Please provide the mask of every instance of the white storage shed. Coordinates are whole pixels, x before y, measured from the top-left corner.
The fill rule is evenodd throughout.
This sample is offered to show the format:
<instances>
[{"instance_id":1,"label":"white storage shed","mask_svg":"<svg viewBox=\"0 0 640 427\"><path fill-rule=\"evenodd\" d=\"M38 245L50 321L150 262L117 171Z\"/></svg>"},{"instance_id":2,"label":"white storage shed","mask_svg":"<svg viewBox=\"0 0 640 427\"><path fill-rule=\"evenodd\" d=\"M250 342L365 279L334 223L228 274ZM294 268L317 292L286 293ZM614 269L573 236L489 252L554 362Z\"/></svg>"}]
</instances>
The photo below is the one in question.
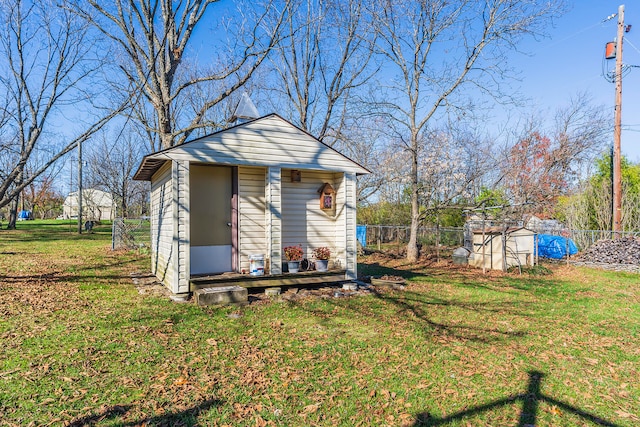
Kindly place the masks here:
<instances>
[{"instance_id":1,"label":"white storage shed","mask_svg":"<svg viewBox=\"0 0 640 427\"><path fill-rule=\"evenodd\" d=\"M523 227L488 227L483 230L477 228L472 230L473 238L473 250L470 255L468 261L470 266L504 271L513 266L533 266L536 261L536 233Z\"/></svg>"},{"instance_id":2,"label":"white storage shed","mask_svg":"<svg viewBox=\"0 0 640 427\"><path fill-rule=\"evenodd\" d=\"M307 258L314 248L326 246L331 249L331 265L347 279L356 279L356 176L370 172L366 169L274 113L144 157L134 179L151 181L151 239L152 271L175 295L183 295L193 291L190 281L193 276L248 272L251 255L264 254L266 276L282 274L283 247L300 244Z\"/></svg>"}]
</instances>

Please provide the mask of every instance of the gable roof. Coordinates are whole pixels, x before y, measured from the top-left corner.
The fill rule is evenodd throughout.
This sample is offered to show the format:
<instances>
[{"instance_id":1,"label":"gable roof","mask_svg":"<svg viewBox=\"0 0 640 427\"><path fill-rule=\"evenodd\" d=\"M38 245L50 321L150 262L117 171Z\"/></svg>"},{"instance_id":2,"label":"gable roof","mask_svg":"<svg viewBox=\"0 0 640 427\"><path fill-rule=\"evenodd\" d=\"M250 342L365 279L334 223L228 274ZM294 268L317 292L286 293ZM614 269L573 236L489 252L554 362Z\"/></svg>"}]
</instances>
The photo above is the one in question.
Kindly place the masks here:
<instances>
[{"instance_id":1,"label":"gable roof","mask_svg":"<svg viewBox=\"0 0 640 427\"><path fill-rule=\"evenodd\" d=\"M197 139L192 141L145 156L134 176L135 180L151 180L152 175L168 160L185 160L193 162L226 165L267 166L277 166L283 168L320 170L338 172L353 172L359 175L371 173L370 171L276 114L270 114Z\"/></svg>"}]
</instances>

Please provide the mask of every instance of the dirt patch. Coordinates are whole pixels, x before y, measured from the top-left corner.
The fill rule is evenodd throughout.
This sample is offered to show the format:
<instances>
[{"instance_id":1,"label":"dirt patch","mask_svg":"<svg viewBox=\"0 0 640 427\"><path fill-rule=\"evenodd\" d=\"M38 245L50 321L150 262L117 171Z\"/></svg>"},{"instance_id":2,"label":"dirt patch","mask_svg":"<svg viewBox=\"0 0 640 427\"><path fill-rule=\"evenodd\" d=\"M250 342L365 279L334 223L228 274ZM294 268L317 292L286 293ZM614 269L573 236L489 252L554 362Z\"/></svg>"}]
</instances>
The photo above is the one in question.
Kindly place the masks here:
<instances>
[{"instance_id":1,"label":"dirt patch","mask_svg":"<svg viewBox=\"0 0 640 427\"><path fill-rule=\"evenodd\" d=\"M135 272L131 274L132 281L137 290L139 294L144 295L148 295L164 297L170 298L171 292L161 283L160 283L154 275L143 273Z\"/></svg>"},{"instance_id":2,"label":"dirt patch","mask_svg":"<svg viewBox=\"0 0 640 427\"><path fill-rule=\"evenodd\" d=\"M385 275L404 277L409 280L413 276L418 275L430 277L438 277L472 281L483 283L510 277L537 276L535 268L530 271L523 271L521 275L517 267L511 271L505 272L497 270L488 270L483 274L482 269L464 265L454 264L451 259L442 256L438 259L432 254L423 255L415 263L411 263L394 251L390 252L378 251L369 251L367 255L360 256L359 262L365 265L359 272L365 274L361 275L360 280L368 281L371 276L366 274L371 271L380 270L380 274L373 276L378 277ZM565 260L560 261L552 260L540 260L539 265L549 270L555 279L562 280L584 282L588 280L588 273L577 267L584 267L621 272L640 273L640 265L632 264L584 262L579 260L572 260L568 265Z\"/></svg>"},{"instance_id":3,"label":"dirt patch","mask_svg":"<svg viewBox=\"0 0 640 427\"><path fill-rule=\"evenodd\" d=\"M409 276L416 273L425 274L436 276L441 275L453 275L456 277L462 277L481 280L487 278L511 276L519 273L505 272L494 270L487 270L486 274L482 274L482 269L472 267L465 265L454 264L451 258L443 255L439 257L432 253L424 254L415 262L409 262L406 258L395 252L371 251L366 255L362 256L359 261L367 266L367 270L377 267L394 271L381 273L381 275L394 276ZM370 276L361 276L360 279L367 281Z\"/></svg>"},{"instance_id":4,"label":"dirt patch","mask_svg":"<svg viewBox=\"0 0 640 427\"><path fill-rule=\"evenodd\" d=\"M283 288L281 294L276 296L269 296L262 290L254 289L250 290L249 299L249 304L266 304L277 301L289 301L293 302L311 299L323 299L353 297L364 295L377 291L377 289L369 284L361 283L356 290L349 290L343 289L341 285L327 286L322 286L310 288L296 288L298 287Z\"/></svg>"}]
</instances>

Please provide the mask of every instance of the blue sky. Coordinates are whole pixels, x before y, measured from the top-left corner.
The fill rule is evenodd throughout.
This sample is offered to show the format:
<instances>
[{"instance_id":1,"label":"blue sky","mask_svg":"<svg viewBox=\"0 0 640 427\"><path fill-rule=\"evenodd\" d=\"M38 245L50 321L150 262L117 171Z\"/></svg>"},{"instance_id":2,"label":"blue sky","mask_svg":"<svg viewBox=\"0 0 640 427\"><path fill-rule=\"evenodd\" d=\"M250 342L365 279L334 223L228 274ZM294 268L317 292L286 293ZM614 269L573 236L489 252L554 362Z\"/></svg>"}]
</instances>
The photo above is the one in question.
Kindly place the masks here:
<instances>
[{"instance_id":1,"label":"blue sky","mask_svg":"<svg viewBox=\"0 0 640 427\"><path fill-rule=\"evenodd\" d=\"M617 33L617 17L606 22L601 22L612 14L617 13L619 5L625 4L625 24L632 24L631 32L623 34L623 63L640 66L640 2L636 1L626 3L607 0L591 0L581 1L575 0L569 12L555 22L555 26L549 30L550 37L537 42L527 42L522 48L531 54L527 57L519 56L514 59L514 66L522 71L520 89L531 101L534 108L552 112L557 108L567 105L571 97L580 92L586 92L591 95L595 104L601 105L609 111L611 116L611 143L613 140L614 107L615 101L615 85L605 80L603 76L603 63L605 44L615 38ZM621 143L623 154L635 162L640 162L640 68L632 68L623 78L622 124L623 130ZM608 64L611 70L614 66L615 60L610 60Z\"/></svg>"},{"instance_id":2,"label":"blue sky","mask_svg":"<svg viewBox=\"0 0 640 427\"><path fill-rule=\"evenodd\" d=\"M519 48L530 55L514 54L510 65L521 72L519 90L531 101L523 115L536 111L550 114L557 109L568 105L571 98L582 92L588 92L596 105L600 105L610 113L611 125L609 147L613 140L614 106L615 95L614 84L606 81L602 75L605 43L615 38L617 30L617 18L602 23L609 15L616 13L621 2L610 0L569 0L571 9L554 23L554 27L548 29L548 37L537 41L527 39ZM622 151L631 161L640 162L640 68L635 68L623 77L623 116ZM211 6L210 18L197 28L191 49L202 58L209 57L211 48L211 38L220 34L217 24L220 14L235 12L233 1L224 0ZM640 66L640 1L636 0L625 5L625 23L632 25L632 30L624 35L624 63ZM261 114L268 112L258 105ZM613 67L615 61L611 60L608 67Z\"/></svg>"}]
</instances>

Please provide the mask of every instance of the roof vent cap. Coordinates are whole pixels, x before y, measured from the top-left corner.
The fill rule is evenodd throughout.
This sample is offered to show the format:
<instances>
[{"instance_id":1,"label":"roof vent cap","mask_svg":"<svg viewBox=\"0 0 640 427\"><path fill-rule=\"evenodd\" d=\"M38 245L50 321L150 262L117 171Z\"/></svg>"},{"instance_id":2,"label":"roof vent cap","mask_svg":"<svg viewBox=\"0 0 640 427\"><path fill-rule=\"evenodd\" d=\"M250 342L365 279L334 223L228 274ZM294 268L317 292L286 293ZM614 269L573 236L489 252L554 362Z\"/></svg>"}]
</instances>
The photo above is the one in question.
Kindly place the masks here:
<instances>
[{"instance_id":1,"label":"roof vent cap","mask_svg":"<svg viewBox=\"0 0 640 427\"><path fill-rule=\"evenodd\" d=\"M252 101L247 93L243 92L234 112L232 116L229 121L235 124L245 123L245 122L261 117L255 105Z\"/></svg>"}]
</instances>

